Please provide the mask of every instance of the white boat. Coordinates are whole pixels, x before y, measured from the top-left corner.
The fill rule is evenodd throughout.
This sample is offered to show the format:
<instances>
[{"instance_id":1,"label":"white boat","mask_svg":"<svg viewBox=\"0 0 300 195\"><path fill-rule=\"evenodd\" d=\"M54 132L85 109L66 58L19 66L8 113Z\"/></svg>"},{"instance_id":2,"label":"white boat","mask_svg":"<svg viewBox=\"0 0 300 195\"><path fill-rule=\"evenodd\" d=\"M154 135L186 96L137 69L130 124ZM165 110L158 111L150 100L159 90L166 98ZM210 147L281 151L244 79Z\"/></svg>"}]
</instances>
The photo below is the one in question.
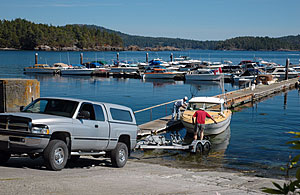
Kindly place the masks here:
<instances>
[{"instance_id":1,"label":"white boat","mask_svg":"<svg viewBox=\"0 0 300 195\"><path fill-rule=\"evenodd\" d=\"M190 72L185 75L185 79L188 81L220 81L222 78L223 74L216 71L212 71L211 69L198 69L194 71L192 71Z\"/></svg>"},{"instance_id":2,"label":"white boat","mask_svg":"<svg viewBox=\"0 0 300 195\"><path fill-rule=\"evenodd\" d=\"M97 69L93 68L86 68L85 66L81 65L72 65L72 66L60 70L61 75L90 75Z\"/></svg>"},{"instance_id":3,"label":"white boat","mask_svg":"<svg viewBox=\"0 0 300 195\"><path fill-rule=\"evenodd\" d=\"M286 68L282 66L283 67L278 67L274 68L274 70L270 73L279 79L284 79L285 77ZM299 76L299 74L296 70L292 68L288 68L288 78L294 78Z\"/></svg>"},{"instance_id":4,"label":"white boat","mask_svg":"<svg viewBox=\"0 0 300 195\"><path fill-rule=\"evenodd\" d=\"M242 74L237 75L233 75L232 77L235 84L237 84L242 85L247 83L254 82L254 80L258 77L256 76L263 73L261 72L257 69L246 69L246 70L241 73Z\"/></svg>"},{"instance_id":5,"label":"white boat","mask_svg":"<svg viewBox=\"0 0 300 195\"><path fill-rule=\"evenodd\" d=\"M24 73L29 73L46 74L54 74L58 73L59 69L55 67L52 67L47 64L36 64L33 66L29 67L25 67L24 69Z\"/></svg>"},{"instance_id":6,"label":"white boat","mask_svg":"<svg viewBox=\"0 0 300 195\"><path fill-rule=\"evenodd\" d=\"M184 112L181 117L181 120L183 124L189 133L194 133L194 124L192 123L192 119L195 112L201 108L202 109L203 109L218 122L217 123L216 125L213 120L209 118L206 118L205 123L205 127L204 134L207 135L216 135L221 133L227 129L227 128L230 124L232 112L228 109L225 109L224 104L224 99L220 98L210 97L195 97L191 99L190 100L187 108Z\"/></svg>"},{"instance_id":7,"label":"white boat","mask_svg":"<svg viewBox=\"0 0 300 195\"><path fill-rule=\"evenodd\" d=\"M170 72L165 69L153 68L154 69L150 69L144 70L146 71L142 74L141 75L143 79L174 79L176 77L177 73L175 72Z\"/></svg>"},{"instance_id":8,"label":"white boat","mask_svg":"<svg viewBox=\"0 0 300 195\"><path fill-rule=\"evenodd\" d=\"M137 66L138 65L133 65L122 63L120 63L119 66L114 66L110 68L110 72L113 73L137 73L139 69Z\"/></svg>"}]
</instances>

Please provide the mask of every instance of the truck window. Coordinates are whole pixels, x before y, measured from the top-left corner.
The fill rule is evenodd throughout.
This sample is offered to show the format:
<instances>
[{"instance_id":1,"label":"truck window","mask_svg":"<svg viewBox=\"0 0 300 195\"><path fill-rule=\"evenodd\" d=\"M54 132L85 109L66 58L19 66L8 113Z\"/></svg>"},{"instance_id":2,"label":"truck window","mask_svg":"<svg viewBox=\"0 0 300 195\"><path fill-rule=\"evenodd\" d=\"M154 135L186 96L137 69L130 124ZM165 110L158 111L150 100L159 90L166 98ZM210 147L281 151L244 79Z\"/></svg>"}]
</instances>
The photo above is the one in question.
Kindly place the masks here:
<instances>
[{"instance_id":1,"label":"truck window","mask_svg":"<svg viewBox=\"0 0 300 195\"><path fill-rule=\"evenodd\" d=\"M88 103L84 103L81 105L80 112L83 111L88 111L90 114L90 118L86 120L96 120L95 115L94 109L92 104Z\"/></svg>"},{"instance_id":2,"label":"truck window","mask_svg":"<svg viewBox=\"0 0 300 195\"><path fill-rule=\"evenodd\" d=\"M117 120L126 121L132 122L132 117L130 112L126 110L123 110L114 108L110 108L110 110L113 120Z\"/></svg>"},{"instance_id":3,"label":"truck window","mask_svg":"<svg viewBox=\"0 0 300 195\"><path fill-rule=\"evenodd\" d=\"M94 105L94 108L97 122L98 121L105 121L104 113L102 107L99 105Z\"/></svg>"}]
</instances>

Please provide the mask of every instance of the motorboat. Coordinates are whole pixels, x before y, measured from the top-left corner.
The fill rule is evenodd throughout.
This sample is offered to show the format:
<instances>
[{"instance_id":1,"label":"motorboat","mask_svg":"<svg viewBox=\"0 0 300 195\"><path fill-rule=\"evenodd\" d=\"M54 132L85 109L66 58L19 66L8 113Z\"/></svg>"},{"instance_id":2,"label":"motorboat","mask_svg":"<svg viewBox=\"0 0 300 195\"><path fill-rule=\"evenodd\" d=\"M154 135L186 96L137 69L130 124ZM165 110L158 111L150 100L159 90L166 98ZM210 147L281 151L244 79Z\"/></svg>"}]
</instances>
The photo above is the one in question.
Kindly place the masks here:
<instances>
[{"instance_id":1,"label":"motorboat","mask_svg":"<svg viewBox=\"0 0 300 195\"><path fill-rule=\"evenodd\" d=\"M259 84L269 85L274 83L277 82L278 79L275 76L271 74L261 74L259 75L258 75L256 79L256 83Z\"/></svg>"},{"instance_id":2,"label":"motorboat","mask_svg":"<svg viewBox=\"0 0 300 195\"><path fill-rule=\"evenodd\" d=\"M272 70L274 71L269 72L273 75L279 79L284 79L285 77L286 72L286 68L282 66L281 67L277 67ZM299 71L298 73L295 69L291 68L288 68L288 78L294 78L299 76Z\"/></svg>"},{"instance_id":3,"label":"motorboat","mask_svg":"<svg viewBox=\"0 0 300 195\"><path fill-rule=\"evenodd\" d=\"M92 75L93 71L97 70L94 68L86 68L85 66L78 64L74 65L72 65L67 68L61 69L60 71L61 75Z\"/></svg>"},{"instance_id":4,"label":"motorboat","mask_svg":"<svg viewBox=\"0 0 300 195\"><path fill-rule=\"evenodd\" d=\"M213 71L210 69L199 69L192 71L188 72L185 76L185 79L188 81L220 81L222 78L223 74L218 71L217 70Z\"/></svg>"},{"instance_id":5,"label":"motorboat","mask_svg":"<svg viewBox=\"0 0 300 195\"><path fill-rule=\"evenodd\" d=\"M174 79L177 75L177 73L175 72L171 72L165 69L161 68L148 68L145 72L141 74L141 77L144 79Z\"/></svg>"},{"instance_id":6,"label":"motorboat","mask_svg":"<svg viewBox=\"0 0 300 195\"><path fill-rule=\"evenodd\" d=\"M186 129L188 133L194 133L194 125L192 121L193 116L196 111L200 109L204 110L217 121L216 125L213 120L209 118L206 118L205 123L205 127L204 134L207 135L216 135L221 133L225 131L230 124L232 114L231 110L225 108L224 106L225 102L224 99L220 98L212 97L195 97L191 99L190 98L187 109L184 111L181 117L181 120Z\"/></svg>"},{"instance_id":7,"label":"motorboat","mask_svg":"<svg viewBox=\"0 0 300 195\"><path fill-rule=\"evenodd\" d=\"M110 72L113 73L128 73L126 74L133 73L137 73L139 69L137 65L135 63L134 65L125 63L119 63L118 66L113 66L110 68Z\"/></svg>"},{"instance_id":8,"label":"motorboat","mask_svg":"<svg viewBox=\"0 0 300 195\"><path fill-rule=\"evenodd\" d=\"M55 67L52 67L47 64L35 64L34 66L26 67L24 69L24 73L29 73L46 74L54 74L58 73L59 69Z\"/></svg>"}]
</instances>

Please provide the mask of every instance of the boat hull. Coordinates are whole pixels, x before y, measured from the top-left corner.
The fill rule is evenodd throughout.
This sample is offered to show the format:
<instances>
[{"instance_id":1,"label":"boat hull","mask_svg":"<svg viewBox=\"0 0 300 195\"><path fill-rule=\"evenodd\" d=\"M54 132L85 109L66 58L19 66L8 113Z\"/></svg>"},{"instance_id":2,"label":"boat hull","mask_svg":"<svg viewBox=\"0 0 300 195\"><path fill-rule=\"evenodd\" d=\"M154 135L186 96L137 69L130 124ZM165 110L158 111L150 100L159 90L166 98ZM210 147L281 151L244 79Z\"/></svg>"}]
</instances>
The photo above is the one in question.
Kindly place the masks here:
<instances>
[{"instance_id":1,"label":"boat hull","mask_svg":"<svg viewBox=\"0 0 300 195\"><path fill-rule=\"evenodd\" d=\"M113 68L113 66L110 70L111 73L136 73L138 70L139 69L134 67L130 68L121 68L123 67L119 68Z\"/></svg>"},{"instance_id":2,"label":"boat hull","mask_svg":"<svg viewBox=\"0 0 300 195\"><path fill-rule=\"evenodd\" d=\"M222 77L223 76L219 74L215 75L207 74L186 74L185 77L186 81L220 81Z\"/></svg>"},{"instance_id":3,"label":"boat hull","mask_svg":"<svg viewBox=\"0 0 300 195\"><path fill-rule=\"evenodd\" d=\"M65 69L61 70L61 75L91 75L93 73L94 69Z\"/></svg>"},{"instance_id":4,"label":"boat hull","mask_svg":"<svg viewBox=\"0 0 300 195\"><path fill-rule=\"evenodd\" d=\"M174 79L176 75L177 74L164 74L160 73L162 74L143 74L142 77L144 79Z\"/></svg>"},{"instance_id":5,"label":"boat hull","mask_svg":"<svg viewBox=\"0 0 300 195\"><path fill-rule=\"evenodd\" d=\"M24 73L40 74L53 74L57 73L58 69L46 69L30 68L25 68L24 71Z\"/></svg>"},{"instance_id":6,"label":"boat hull","mask_svg":"<svg viewBox=\"0 0 300 195\"><path fill-rule=\"evenodd\" d=\"M230 124L231 118L231 113L226 119L222 121L217 123L218 124L213 123L207 124L205 126L204 135L215 135L219 134L223 132L227 129ZM187 122L183 120L182 121L182 122L188 133L194 133L194 125L191 123Z\"/></svg>"}]
</instances>

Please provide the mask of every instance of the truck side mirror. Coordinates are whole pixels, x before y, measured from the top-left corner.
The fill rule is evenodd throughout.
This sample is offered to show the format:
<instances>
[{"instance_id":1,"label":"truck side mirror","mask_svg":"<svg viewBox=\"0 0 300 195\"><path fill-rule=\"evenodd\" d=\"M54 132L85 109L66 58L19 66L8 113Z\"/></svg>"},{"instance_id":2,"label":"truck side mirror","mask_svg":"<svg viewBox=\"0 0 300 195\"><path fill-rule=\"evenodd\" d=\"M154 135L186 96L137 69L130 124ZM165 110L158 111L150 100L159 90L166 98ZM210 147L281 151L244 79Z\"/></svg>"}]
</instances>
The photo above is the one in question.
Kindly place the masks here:
<instances>
[{"instance_id":1,"label":"truck side mirror","mask_svg":"<svg viewBox=\"0 0 300 195\"><path fill-rule=\"evenodd\" d=\"M88 111L81 111L80 113L79 111L77 118L80 119L89 119L90 117L90 112Z\"/></svg>"},{"instance_id":2,"label":"truck side mirror","mask_svg":"<svg viewBox=\"0 0 300 195\"><path fill-rule=\"evenodd\" d=\"M24 108L24 106L20 106L20 111L22 112Z\"/></svg>"}]
</instances>

